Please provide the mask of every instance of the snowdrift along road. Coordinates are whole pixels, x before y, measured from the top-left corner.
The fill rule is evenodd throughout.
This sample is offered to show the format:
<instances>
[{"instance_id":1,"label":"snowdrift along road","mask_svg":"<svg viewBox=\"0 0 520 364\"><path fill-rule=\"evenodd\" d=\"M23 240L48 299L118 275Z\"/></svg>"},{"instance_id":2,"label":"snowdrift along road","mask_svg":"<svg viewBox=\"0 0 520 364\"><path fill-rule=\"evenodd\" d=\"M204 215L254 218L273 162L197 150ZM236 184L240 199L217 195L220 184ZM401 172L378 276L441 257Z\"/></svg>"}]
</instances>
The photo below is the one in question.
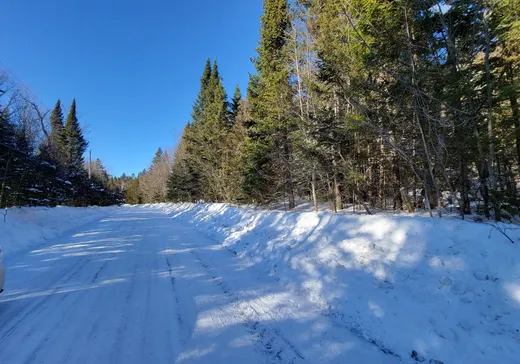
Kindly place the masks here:
<instances>
[{"instance_id":1,"label":"snowdrift along road","mask_svg":"<svg viewBox=\"0 0 520 364\"><path fill-rule=\"evenodd\" d=\"M4 256L9 277L0 301L0 363L213 363L390 363L440 360L445 363L516 363L519 357L520 265L518 246L510 242L488 226L448 219L384 216L343 216L326 213L280 213L218 205L160 205L99 209L72 209L77 218L67 222L63 209L49 209L42 213L24 209L8 214L8 223L0 227L0 235L12 237L10 241L1 240L5 250L17 253ZM509 231L515 241L520 238L520 232ZM29 245L24 240L24 230L30 234Z\"/></svg>"}]
</instances>

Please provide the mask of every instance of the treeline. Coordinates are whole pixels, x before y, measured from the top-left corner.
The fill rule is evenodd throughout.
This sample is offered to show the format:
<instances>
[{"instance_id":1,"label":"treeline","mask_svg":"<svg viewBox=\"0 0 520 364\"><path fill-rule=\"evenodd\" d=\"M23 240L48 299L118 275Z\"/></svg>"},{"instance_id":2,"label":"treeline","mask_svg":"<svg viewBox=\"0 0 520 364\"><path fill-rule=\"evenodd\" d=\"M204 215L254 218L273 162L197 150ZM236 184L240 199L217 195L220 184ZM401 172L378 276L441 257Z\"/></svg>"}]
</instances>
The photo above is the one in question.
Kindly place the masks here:
<instances>
[{"instance_id":1,"label":"treeline","mask_svg":"<svg viewBox=\"0 0 520 364\"><path fill-rule=\"evenodd\" d=\"M91 163L85 163L84 154L88 145L78 120L76 110L76 101L73 100L65 120L59 99L49 116L43 107L27 92L14 83L4 71L0 73L0 207L35 205L53 206L60 205L81 206L118 204L123 202L122 194L109 176L99 159Z\"/></svg>"},{"instance_id":2,"label":"treeline","mask_svg":"<svg viewBox=\"0 0 520 364\"><path fill-rule=\"evenodd\" d=\"M171 170L171 154L159 148L156 152L149 168L144 170L137 175L128 176L124 174L121 177L112 179L113 183L122 189L126 203L133 204L155 203L166 202L168 193L168 183Z\"/></svg>"},{"instance_id":3,"label":"treeline","mask_svg":"<svg viewBox=\"0 0 520 364\"><path fill-rule=\"evenodd\" d=\"M186 127L175 153L169 187L169 198L174 201L221 201L265 204L282 200L292 209L300 198L312 199L316 208L321 201L329 201L331 209L338 210L353 202L369 210L374 208L412 211L419 207L441 215L442 207L456 206L463 216L475 211L497 220L518 215L519 203L517 187L520 159L520 113L518 103L518 73L520 61L520 2L516 0L401 0L393 1L359 0L264 0L261 37L254 62L257 72L250 77L246 98L242 100L238 88L230 103L226 96L216 62L206 64L191 121Z\"/></svg>"}]
</instances>

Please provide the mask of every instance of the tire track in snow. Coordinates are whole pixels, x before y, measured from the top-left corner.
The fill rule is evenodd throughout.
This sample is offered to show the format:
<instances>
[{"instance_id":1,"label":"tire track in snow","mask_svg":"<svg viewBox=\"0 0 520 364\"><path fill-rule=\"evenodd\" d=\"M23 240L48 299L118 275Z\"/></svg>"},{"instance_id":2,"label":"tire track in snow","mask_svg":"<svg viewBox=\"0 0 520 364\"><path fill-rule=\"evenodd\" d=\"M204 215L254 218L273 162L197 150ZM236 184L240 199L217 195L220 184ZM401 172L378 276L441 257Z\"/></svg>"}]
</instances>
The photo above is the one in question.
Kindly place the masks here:
<instances>
[{"instance_id":1,"label":"tire track in snow","mask_svg":"<svg viewBox=\"0 0 520 364\"><path fill-rule=\"evenodd\" d=\"M103 271L106 267L107 265L107 261L104 261L103 263L98 270L94 275L91 280L91 283L95 283L98 280L99 276ZM108 258L109 260L115 256L113 255Z\"/></svg>"},{"instance_id":2,"label":"tire track in snow","mask_svg":"<svg viewBox=\"0 0 520 364\"><path fill-rule=\"evenodd\" d=\"M178 340L180 344L180 351L188 345L191 340L193 329L193 327L189 325L191 313L181 309L186 308L188 303L182 301L186 301L180 298L183 296L179 293L178 281L173 272L173 267L168 257L166 257L166 263L171 286L174 297L175 305L175 314L179 331L178 332L179 337Z\"/></svg>"},{"instance_id":3,"label":"tire track in snow","mask_svg":"<svg viewBox=\"0 0 520 364\"><path fill-rule=\"evenodd\" d=\"M74 279L88 263L88 259L83 259L78 263L72 264L65 269L59 274L57 279L53 281L53 283L47 286L47 288L51 287L59 281L60 285L47 294L40 297L30 308L24 307L13 312L2 324L5 328L5 324L12 321L21 314L26 311L21 318L20 318L6 330L2 330L0 337L0 346L4 340L5 340L14 334L21 323L30 316L36 315L44 309L45 309L47 301L52 298L62 290L64 285ZM67 296L69 292L64 292L61 296L59 302L62 302ZM66 279L60 283L65 275ZM72 271L70 275L66 274Z\"/></svg>"},{"instance_id":4,"label":"tire track in snow","mask_svg":"<svg viewBox=\"0 0 520 364\"><path fill-rule=\"evenodd\" d=\"M259 347L259 351L270 358L273 362L281 362L290 364L305 363L305 357L279 330L266 327L259 321L254 319L254 316L261 317L260 313L250 304L240 299L232 290L223 278L217 275L213 267L204 261L193 247L190 252L195 258L200 266L204 269L213 282L217 285L230 301L234 309L234 314L240 319L236 320L241 323Z\"/></svg>"},{"instance_id":5,"label":"tire track in snow","mask_svg":"<svg viewBox=\"0 0 520 364\"><path fill-rule=\"evenodd\" d=\"M47 331L45 338L39 343L37 347L32 350L28 357L24 362L24 364L29 364L34 362L37 358L40 351L45 348L47 344L51 339L51 334L70 318L70 314L75 310L76 304L83 298L78 293L72 302L68 303L64 312L61 313L60 317ZM93 285L98 279L100 274L103 272L107 265L105 260L91 278L89 278L85 281L90 281ZM63 293L58 305L54 305L54 309L58 309L59 305L69 297L70 293L74 293L74 291ZM65 359L63 362L67 363L71 355L71 350L70 347L65 355ZM29 331L24 337L24 339L28 339L33 334ZM83 265L82 268L87 266L92 261L87 261L87 264Z\"/></svg>"},{"instance_id":6,"label":"tire track in snow","mask_svg":"<svg viewBox=\"0 0 520 364\"><path fill-rule=\"evenodd\" d=\"M127 331L129 313L122 311L120 317L115 339L112 348L110 355L111 358L110 362L120 362L121 348L123 342L124 336ZM138 262L136 261L134 265L133 271L130 282L127 289L125 293L124 306L127 309L134 294L136 283L136 278L138 267Z\"/></svg>"},{"instance_id":7,"label":"tire track in snow","mask_svg":"<svg viewBox=\"0 0 520 364\"><path fill-rule=\"evenodd\" d=\"M180 303L179 297L177 292L176 283L176 279L173 273L172 267L168 257L167 259L166 257L166 261L168 269L168 273L173 293L177 308L176 312L177 320L179 327L184 328L185 326L181 315L179 311ZM182 339L181 340L182 344L186 344L186 340Z\"/></svg>"},{"instance_id":8,"label":"tire track in snow","mask_svg":"<svg viewBox=\"0 0 520 364\"><path fill-rule=\"evenodd\" d=\"M332 309L328 309L328 311L321 314L335 323L335 325L346 329L362 340L372 345L384 354L395 357L397 359L402 360L402 357L394 351L385 346L382 342L376 340L365 334L361 327L354 326L351 324L349 324L344 314Z\"/></svg>"},{"instance_id":9,"label":"tire track in snow","mask_svg":"<svg viewBox=\"0 0 520 364\"><path fill-rule=\"evenodd\" d=\"M371 345L386 355L394 357L399 360L403 358L393 350L384 345L382 342L374 339L364 332L363 328L352 324L348 321L344 314L327 306L318 305L321 310L322 310L321 315L332 322L337 327L348 330L357 337ZM296 288L289 284L279 277L274 278L286 288L305 299L308 298L304 290L300 288ZM238 256L238 252L230 247L219 244L222 247L236 256ZM253 257L247 252L246 257L247 261Z\"/></svg>"}]
</instances>

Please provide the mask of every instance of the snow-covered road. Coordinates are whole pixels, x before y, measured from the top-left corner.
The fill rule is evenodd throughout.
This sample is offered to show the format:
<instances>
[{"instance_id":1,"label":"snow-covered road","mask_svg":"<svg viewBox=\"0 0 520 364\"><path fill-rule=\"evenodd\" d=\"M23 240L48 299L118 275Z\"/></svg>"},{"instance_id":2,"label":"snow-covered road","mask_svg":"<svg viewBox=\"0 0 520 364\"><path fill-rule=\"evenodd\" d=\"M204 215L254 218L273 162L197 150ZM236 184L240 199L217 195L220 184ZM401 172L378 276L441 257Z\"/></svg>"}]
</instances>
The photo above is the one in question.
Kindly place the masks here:
<instances>
[{"instance_id":1,"label":"snow-covered road","mask_svg":"<svg viewBox=\"0 0 520 364\"><path fill-rule=\"evenodd\" d=\"M109 216L32 250L5 258L8 274L5 292L0 295L0 363L18 364L27 363L126 363L386 363L402 362L397 357L385 353L346 328L337 326L301 295L289 290L275 279L248 265L234 254L195 230L156 210L141 208L113 209Z\"/></svg>"}]
</instances>

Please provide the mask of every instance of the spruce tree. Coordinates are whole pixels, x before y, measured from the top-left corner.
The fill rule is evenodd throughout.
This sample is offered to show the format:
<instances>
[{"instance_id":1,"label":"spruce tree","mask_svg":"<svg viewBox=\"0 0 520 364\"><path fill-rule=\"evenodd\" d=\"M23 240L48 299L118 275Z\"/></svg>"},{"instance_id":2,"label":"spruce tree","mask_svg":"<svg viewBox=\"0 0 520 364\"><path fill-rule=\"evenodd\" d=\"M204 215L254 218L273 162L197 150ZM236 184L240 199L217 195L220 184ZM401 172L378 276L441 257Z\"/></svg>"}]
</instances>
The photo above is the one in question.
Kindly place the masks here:
<instances>
[{"instance_id":1,"label":"spruce tree","mask_svg":"<svg viewBox=\"0 0 520 364\"><path fill-rule=\"evenodd\" d=\"M238 114L240 105L242 100L242 96L239 84L237 83L233 97L231 103L231 111L230 109L231 115L231 122L235 122L236 119Z\"/></svg>"},{"instance_id":2,"label":"spruce tree","mask_svg":"<svg viewBox=\"0 0 520 364\"><path fill-rule=\"evenodd\" d=\"M50 117L50 121L51 131L49 136L50 142L51 147L54 153L54 157L57 157L58 161L62 161L61 156L62 158L65 151L65 144L66 142L64 130L64 121L62 109L61 105L61 101L58 99L54 108L51 113Z\"/></svg>"},{"instance_id":3,"label":"spruce tree","mask_svg":"<svg viewBox=\"0 0 520 364\"><path fill-rule=\"evenodd\" d=\"M77 118L75 98L72 102L66 121L65 127L67 166L73 174L81 174L84 169L84 154L89 143L85 139Z\"/></svg>"},{"instance_id":4,"label":"spruce tree","mask_svg":"<svg viewBox=\"0 0 520 364\"><path fill-rule=\"evenodd\" d=\"M208 88L208 103L204 112L203 122L197 130L201 147L199 157L200 174L203 181L203 191L206 200L218 201L222 200L222 184L221 167L222 153L225 137L230 128L230 124L228 118L227 96L222 83L222 79L220 75L217 62L215 60L211 72L211 77Z\"/></svg>"},{"instance_id":5,"label":"spruce tree","mask_svg":"<svg viewBox=\"0 0 520 364\"><path fill-rule=\"evenodd\" d=\"M15 134L16 136L16 130L15 126L9 119L8 110L0 110L0 147L5 148L14 148L16 139Z\"/></svg>"},{"instance_id":6,"label":"spruce tree","mask_svg":"<svg viewBox=\"0 0 520 364\"><path fill-rule=\"evenodd\" d=\"M210 133L217 133L212 136L214 137L221 137L223 132L229 127L227 116L227 97L218 68L217 62L215 59L213 66L208 91L209 98L207 108L205 111L205 123L210 124Z\"/></svg>"},{"instance_id":7,"label":"spruce tree","mask_svg":"<svg viewBox=\"0 0 520 364\"><path fill-rule=\"evenodd\" d=\"M7 200L8 194L11 188L10 185L13 180L13 162L15 157L16 135L15 126L10 121L8 115L7 110L0 110L0 179L1 183L0 188L0 207L3 207L7 205Z\"/></svg>"},{"instance_id":8,"label":"spruce tree","mask_svg":"<svg viewBox=\"0 0 520 364\"><path fill-rule=\"evenodd\" d=\"M192 119L192 123L196 123L201 121L206 107L210 97L208 94L208 90L212 77L212 73L211 62L209 58L206 62L204 69L203 74L200 81L200 90L196 100L193 107Z\"/></svg>"},{"instance_id":9,"label":"spruce tree","mask_svg":"<svg viewBox=\"0 0 520 364\"><path fill-rule=\"evenodd\" d=\"M176 202L186 202L184 201L194 202L201 197L201 182L197 167L195 168L193 155L191 155L193 148L191 145L192 139L190 136L192 126L188 123L184 129L183 133L175 151L173 164L168 185L168 200Z\"/></svg>"},{"instance_id":10,"label":"spruce tree","mask_svg":"<svg viewBox=\"0 0 520 364\"><path fill-rule=\"evenodd\" d=\"M192 121L185 127L181 140L182 147L185 151L184 156L184 160L181 164L182 173L189 173L189 176L185 176L181 179L192 181L191 185L192 189L190 195L190 199L197 200L203 199L208 200L212 199L207 192L209 184L208 175L212 174L214 167L212 155L217 150L212 150L213 140L219 136L214 134L215 126L221 118L222 112L222 108L215 107L215 95L224 92L218 90L221 85L221 80L216 63L212 66L210 59L207 59L200 81L200 89L193 106ZM224 103L223 111L225 117L226 109ZM170 192L173 188L174 187L170 187Z\"/></svg>"},{"instance_id":11,"label":"spruce tree","mask_svg":"<svg viewBox=\"0 0 520 364\"><path fill-rule=\"evenodd\" d=\"M163 159L163 153L162 148L159 147L156 152L152 161L152 167L150 168L153 168L161 163Z\"/></svg>"},{"instance_id":12,"label":"spruce tree","mask_svg":"<svg viewBox=\"0 0 520 364\"><path fill-rule=\"evenodd\" d=\"M294 125L291 113L292 91L290 87L290 62L286 46L287 42L286 34L290 24L289 15L289 5L287 0L265 0L262 21L261 38L257 49L258 55L255 64L258 74L254 84L255 90L250 93L252 112L254 123L254 136L250 140L248 150L249 158L245 172L247 189L262 203L279 197L288 198L290 209L295 206L292 170L292 156L291 135ZM276 186L283 186L283 192L282 196L277 196Z\"/></svg>"}]
</instances>

